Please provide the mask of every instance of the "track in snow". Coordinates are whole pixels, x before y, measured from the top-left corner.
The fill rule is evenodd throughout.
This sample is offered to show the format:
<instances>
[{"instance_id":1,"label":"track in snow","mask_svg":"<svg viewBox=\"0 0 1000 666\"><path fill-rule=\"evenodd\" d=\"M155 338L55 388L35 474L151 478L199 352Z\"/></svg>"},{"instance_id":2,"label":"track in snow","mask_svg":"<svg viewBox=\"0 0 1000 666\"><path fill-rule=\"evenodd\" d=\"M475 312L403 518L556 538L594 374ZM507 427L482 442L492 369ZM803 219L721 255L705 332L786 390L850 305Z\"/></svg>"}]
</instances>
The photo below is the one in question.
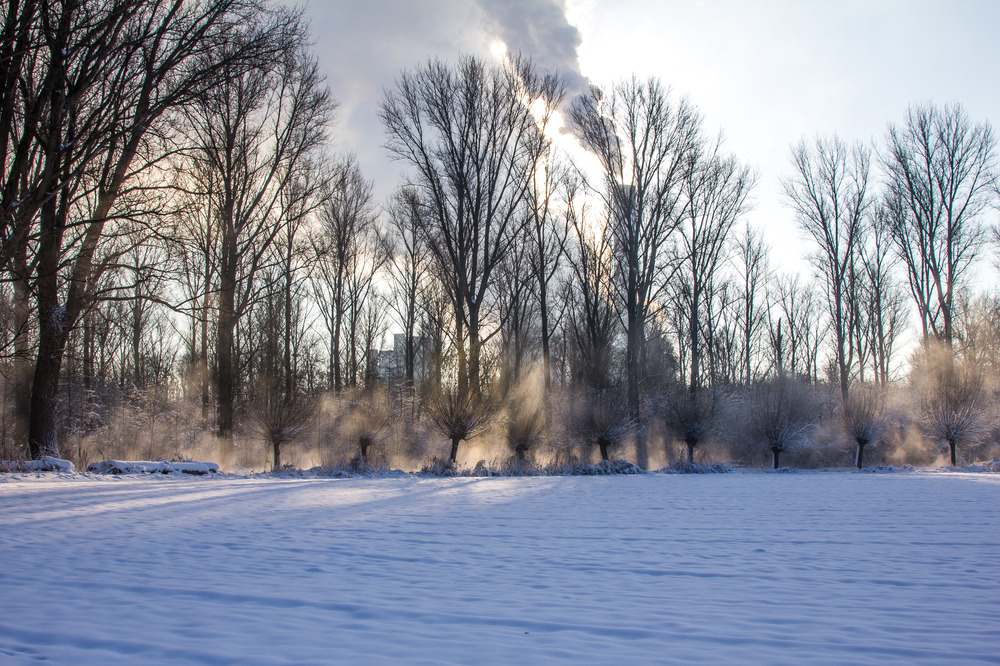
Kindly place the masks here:
<instances>
[{"instance_id":1,"label":"track in snow","mask_svg":"<svg viewBox=\"0 0 1000 666\"><path fill-rule=\"evenodd\" d=\"M460 479L395 478L338 480L142 478L22 479L0 484L0 663L119 663L569 663L676 662L999 663L1000 609L1000 475L923 473L876 475L843 473L737 474L725 475Z\"/></svg>"}]
</instances>

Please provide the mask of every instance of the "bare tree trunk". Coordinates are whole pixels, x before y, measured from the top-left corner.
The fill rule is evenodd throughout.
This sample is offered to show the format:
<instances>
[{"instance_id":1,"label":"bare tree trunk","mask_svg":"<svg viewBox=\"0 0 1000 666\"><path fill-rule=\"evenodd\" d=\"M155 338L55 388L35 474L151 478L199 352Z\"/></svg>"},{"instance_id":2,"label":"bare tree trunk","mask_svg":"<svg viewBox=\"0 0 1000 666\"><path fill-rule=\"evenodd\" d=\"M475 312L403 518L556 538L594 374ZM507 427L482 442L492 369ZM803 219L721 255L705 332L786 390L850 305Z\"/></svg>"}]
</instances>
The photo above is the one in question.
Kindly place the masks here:
<instances>
[{"instance_id":1,"label":"bare tree trunk","mask_svg":"<svg viewBox=\"0 0 1000 666\"><path fill-rule=\"evenodd\" d=\"M141 296L137 293L132 295L131 310L132 317L131 328L131 348L133 368L132 376L135 388L140 389L144 388L144 382L141 353L141 344L143 333L143 317L141 300Z\"/></svg>"},{"instance_id":2,"label":"bare tree trunk","mask_svg":"<svg viewBox=\"0 0 1000 666\"><path fill-rule=\"evenodd\" d=\"M57 278L65 219L65 204L58 210L55 196L42 207L40 225L42 229L37 256L39 264L37 270L38 278L35 282L38 324L38 348L32 385L28 435L29 451L32 460L44 456L59 456L56 423L56 410L60 370L68 334L66 309L58 304L59 287Z\"/></svg>"},{"instance_id":3,"label":"bare tree trunk","mask_svg":"<svg viewBox=\"0 0 1000 666\"><path fill-rule=\"evenodd\" d=\"M415 352L414 329L415 328L414 319L410 313L407 317L407 326L405 331L404 354L405 378L407 385L412 389L415 384Z\"/></svg>"},{"instance_id":4,"label":"bare tree trunk","mask_svg":"<svg viewBox=\"0 0 1000 666\"><path fill-rule=\"evenodd\" d=\"M460 318L456 318L456 346L458 369L458 391L462 394L469 390L469 382L468 361L465 344L464 335L464 328Z\"/></svg>"},{"instance_id":5,"label":"bare tree trunk","mask_svg":"<svg viewBox=\"0 0 1000 666\"><path fill-rule=\"evenodd\" d=\"M700 302L700 290L698 284L692 284L692 297L690 314L688 312L689 320L689 339L691 357L690 362L690 381L689 390L692 398L696 397L700 384L700 338L699 334Z\"/></svg>"},{"instance_id":6,"label":"bare tree trunk","mask_svg":"<svg viewBox=\"0 0 1000 666\"><path fill-rule=\"evenodd\" d=\"M359 366L357 350L358 344L358 323L360 315L360 304L356 301L352 301L351 310L348 324L349 328L348 345L348 370L347 383L349 387L353 388L357 386L357 378Z\"/></svg>"},{"instance_id":7,"label":"bare tree trunk","mask_svg":"<svg viewBox=\"0 0 1000 666\"><path fill-rule=\"evenodd\" d=\"M94 329L92 317L85 315L83 319L82 362L83 384L84 390L88 392L92 389L92 384L94 373L94 356L95 352L94 337Z\"/></svg>"},{"instance_id":8,"label":"bare tree trunk","mask_svg":"<svg viewBox=\"0 0 1000 666\"><path fill-rule=\"evenodd\" d=\"M639 317L630 312L628 321L627 340L627 388L630 419L638 426L640 422L640 399L639 394L640 372L640 356L644 339L644 330L643 323ZM643 469L648 469L648 456L643 431L640 426L636 435L636 447L637 465Z\"/></svg>"},{"instance_id":9,"label":"bare tree trunk","mask_svg":"<svg viewBox=\"0 0 1000 666\"><path fill-rule=\"evenodd\" d=\"M480 365L481 343L480 338L480 323L479 319L480 311L478 304L469 305L469 322L468 333L469 345L468 368L468 386L474 395L479 395L482 389L480 377L481 368Z\"/></svg>"},{"instance_id":10,"label":"bare tree trunk","mask_svg":"<svg viewBox=\"0 0 1000 666\"><path fill-rule=\"evenodd\" d=\"M38 351L31 394L29 429L29 453L32 459L37 459L43 456L59 456L56 425L57 417L56 410L60 371L65 341L61 314L58 310L40 305L40 323Z\"/></svg>"},{"instance_id":11,"label":"bare tree trunk","mask_svg":"<svg viewBox=\"0 0 1000 666\"><path fill-rule=\"evenodd\" d=\"M234 331L236 324L235 301L235 277L229 274L228 267L224 263L220 278L218 331L216 356L218 368L217 377L217 432L220 442L220 464L226 468L231 462L233 447L233 425L235 373L234 362Z\"/></svg>"},{"instance_id":12,"label":"bare tree trunk","mask_svg":"<svg viewBox=\"0 0 1000 666\"><path fill-rule=\"evenodd\" d=\"M202 420L207 422L209 418L210 402L210 376L208 360L208 325L209 295L206 290L204 298L204 305L201 320L201 341L200 354L198 368L201 385Z\"/></svg>"},{"instance_id":13,"label":"bare tree trunk","mask_svg":"<svg viewBox=\"0 0 1000 666\"><path fill-rule=\"evenodd\" d=\"M288 224L289 232L287 242L284 270L284 325L283 338L284 346L283 360L285 379L285 397L292 396L293 392L292 343L293 332L292 321L293 243L294 238L291 220Z\"/></svg>"},{"instance_id":14,"label":"bare tree trunk","mask_svg":"<svg viewBox=\"0 0 1000 666\"><path fill-rule=\"evenodd\" d=\"M609 443L606 439L600 438L598 442L599 451L603 462L610 462L609 451Z\"/></svg>"},{"instance_id":15,"label":"bare tree trunk","mask_svg":"<svg viewBox=\"0 0 1000 666\"><path fill-rule=\"evenodd\" d=\"M27 284L22 278L14 280L15 319L16 335L14 342L14 384L14 440L23 446L28 440L33 374L31 362L32 352L29 325L31 309Z\"/></svg>"},{"instance_id":16,"label":"bare tree trunk","mask_svg":"<svg viewBox=\"0 0 1000 666\"><path fill-rule=\"evenodd\" d=\"M539 284L539 308L541 335L542 357L542 368L544 376L544 388L547 394L550 392L552 387L551 366L551 354L550 343L551 331L549 330L547 289L547 285L543 280Z\"/></svg>"},{"instance_id":17,"label":"bare tree trunk","mask_svg":"<svg viewBox=\"0 0 1000 666\"><path fill-rule=\"evenodd\" d=\"M333 369L333 379L335 392L339 394L342 390L343 386L343 379L341 361L341 332L343 313L343 304L341 301L336 307L334 315L334 325L331 334L331 349Z\"/></svg>"}]
</instances>

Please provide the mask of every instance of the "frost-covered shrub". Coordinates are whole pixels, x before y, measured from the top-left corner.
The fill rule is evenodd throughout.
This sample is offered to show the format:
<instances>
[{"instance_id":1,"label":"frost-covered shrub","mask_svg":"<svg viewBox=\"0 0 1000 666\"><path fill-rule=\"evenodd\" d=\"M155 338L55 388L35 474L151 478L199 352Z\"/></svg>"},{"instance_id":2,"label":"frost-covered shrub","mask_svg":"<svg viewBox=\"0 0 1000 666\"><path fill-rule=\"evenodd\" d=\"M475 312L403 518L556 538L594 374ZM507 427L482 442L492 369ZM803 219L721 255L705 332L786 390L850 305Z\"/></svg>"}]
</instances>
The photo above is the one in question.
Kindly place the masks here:
<instances>
[{"instance_id":1,"label":"frost-covered shrub","mask_svg":"<svg viewBox=\"0 0 1000 666\"><path fill-rule=\"evenodd\" d=\"M807 444L809 435L817 419L817 406L812 397L810 387L803 381L781 374L747 389L744 400L745 410L749 434L758 445L771 452L773 469L779 469L780 453L797 449Z\"/></svg>"},{"instance_id":2,"label":"frost-covered shrub","mask_svg":"<svg viewBox=\"0 0 1000 666\"><path fill-rule=\"evenodd\" d=\"M588 476L619 475L628 475L643 474L644 472L641 468L630 462L622 460L616 460L612 461L602 460L599 464L593 465L580 462L551 468L553 473L559 475Z\"/></svg>"},{"instance_id":3,"label":"frost-covered shrub","mask_svg":"<svg viewBox=\"0 0 1000 666\"><path fill-rule=\"evenodd\" d=\"M976 365L955 358L953 351L943 345L930 344L917 355L911 377L913 384L921 393L920 427L923 434L936 445L943 444L949 448L951 466L957 466L957 450L959 445L968 446L976 444L989 433L989 421L987 417L987 394L984 388L983 374Z\"/></svg>"},{"instance_id":4,"label":"frost-covered shrub","mask_svg":"<svg viewBox=\"0 0 1000 666\"><path fill-rule=\"evenodd\" d=\"M515 456L502 460L492 465L488 465L485 461L479 461L473 471L473 476L511 476L515 477L544 475L548 473L548 469L539 466L531 460L523 459L519 459Z\"/></svg>"},{"instance_id":5,"label":"frost-covered shrub","mask_svg":"<svg viewBox=\"0 0 1000 666\"><path fill-rule=\"evenodd\" d=\"M448 459L441 459L434 457L429 463L421 468L419 473L423 475L442 477L460 476L460 472L456 463Z\"/></svg>"},{"instance_id":6,"label":"frost-covered shrub","mask_svg":"<svg viewBox=\"0 0 1000 666\"><path fill-rule=\"evenodd\" d=\"M886 473L909 472L915 471L915 468L911 465L903 465L899 467L888 465L881 464L877 465L864 467L858 471L865 473L873 473L877 474Z\"/></svg>"},{"instance_id":7,"label":"frost-covered shrub","mask_svg":"<svg viewBox=\"0 0 1000 666\"><path fill-rule=\"evenodd\" d=\"M250 422L256 432L268 442L272 450L272 469L276 471L281 469L281 444L298 439L307 431L315 413L316 404L313 398L295 390L287 391L281 379L275 376L260 376L256 382L247 411Z\"/></svg>"},{"instance_id":8,"label":"frost-covered shrub","mask_svg":"<svg viewBox=\"0 0 1000 666\"><path fill-rule=\"evenodd\" d=\"M583 392L566 411L567 431L582 441L598 448L602 461L611 462L612 451L633 433L636 428L629 416L627 404L622 394L618 391L611 389L598 390L594 389Z\"/></svg>"},{"instance_id":9,"label":"frost-covered shrub","mask_svg":"<svg viewBox=\"0 0 1000 666\"><path fill-rule=\"evenodd\" d=\"M988 461L978 462L961 469L963 470L961 471L995 473L1000 473L1000 459L993 459Z\"/></svg>"},{"instance_id":10,"label":"frost-covered shrub","mask_svg":"<svg viewBox=\"0 0 1000 666\"><path fill-rule=\"evenodd\" d=\"M665 468L661 472L672 474L705 474L728 473L732 471L732 467L724 463L699 464L686 461L676 462Z\"/></svg>"},{"instance_id":11,"label":"frost-covered shrub","mask_svg":"<svg viewBox=\"0 0 1000 666\"><path fill-rule=\"evenodd\" d=\"M531 401L528 397L518 396L509 401L505 423L506 439L508 445L513 452L515 459L523 463L527 461L527 453L538 446L542 440L546 427L545 409L540 401Z\"/></svg>"},{"instance_id":12,"label":"frost-covered shrub","mask_svg":"<svg viewBox=\"0 0 1000 666\"><path fill-rule=\"evenodd\" d=\"M219 470L219 465L215 463L194 461L182 461L174 462L161 460L151 461L130 461L106 460L93 463L88 466L88 472L102 474L174 474L207 475L216 474Z\"/></svg>"},{"instance_id":13,"label":"frost-covered shrub","mask_svg":"<svg viewBox=\"0 0 1000 666\"><path fill-rule=\"evenodd\" d=\"M360 462L366 464L371 461L371 457L392 433L394 417L388 397L384 391L374 390L353 397L343 415L345 421L341 432L356 444Z\"/></svg>"},{"instance_id":14,"label":"frost-covered shrub","mask_svg":"<svg viewBox=\"0 0 1000 666\"><path fill-rule=\"evenodd\" d=\"M371 466L357 455L353 460L332 465L323 465L311 468L300 475L308 477L319 477L346 478L359 476L368 477L384 477L388 476L397 477L407 474L401 470L393 469L387 466Z\"/></svg>"},{"instance_id":15,"label":"frost-covered shrub","mask_svg":"<svg viewBox=\"0 0 1000 666\"><path fill-rule=\"evenodd\" d=\"M884 393L877 387L869 385L859 384L852 387L848 396L841 406L841 415L845 433L857 445L855 463L858 469L862 469L865 448L870 445L877 445L882 439L886 431L885 402Z\"/></svg>"},{"instance_id":16,"label":"frost-covered shrub","mask_svg":"<svg viewBox=\"0 0 1000 666\"><path fill-rule=\"evenodd\" d=\"M662 412L664 422L669 433L684 443L687 449L687 462L694 464L695 449L715 433L720 397L716 389L708 387L692 392L679 386L667 396Z\"/></svg>"},{"instance_id":17,"label":"frost-covered shrub","mask_svg":"<svg viewBox=\"0 0 1000 666\"><path fill-rule=\"evenodd\" d=\"M453 466L456 461L460 442L477 436L492 426L496 411L495 406L489 396L484 393L477 393L467 388L442 388L428 398L425 407L428 417L437 427L438 431L450 441L451 445L449 460Z\"/></svg>"}]
</instances>

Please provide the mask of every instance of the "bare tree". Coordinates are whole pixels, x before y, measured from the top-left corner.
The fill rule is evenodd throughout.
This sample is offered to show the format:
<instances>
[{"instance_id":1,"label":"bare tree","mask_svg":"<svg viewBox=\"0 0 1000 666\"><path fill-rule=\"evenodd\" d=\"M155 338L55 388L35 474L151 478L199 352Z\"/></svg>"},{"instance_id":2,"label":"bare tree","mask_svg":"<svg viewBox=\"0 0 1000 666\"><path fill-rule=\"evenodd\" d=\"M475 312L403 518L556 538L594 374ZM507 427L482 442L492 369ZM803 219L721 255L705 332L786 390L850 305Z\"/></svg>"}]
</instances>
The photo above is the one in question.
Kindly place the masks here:
<instances>
[{"instance_id":1,"label":"bare tree","mask_svg":"<svg viewBox=\"0 0 1000 666\"><path fill-rule=\"evenodd\" d=\"M373 225L366 235L356 239L364 244L363 251L354 254L345 282L346 303L345 340L346 346L345 383L353 388L358 386L360 382L376 379L377 369L374 364L384 336L389 327L384 299L376 279L390 258L390 251L387 238L380 227Z\"/></svg>"},{"instance_id":2,"label":"bare tree","mask_svg":"<svg viewBox=\"0 0 1000 666\"><path fill-rule=\"evenodd\" d=\"M802 376L810 380L818 379L818 351L825 337L827 325L822 315L822 306L814 284L810 281L802 281L797 274L780 276L769 295L772 302L768 311L769 337L772 353L772 369L777 372L789 371L793 376Z\"/></svg>"},{"instance_id":3,"label":"bare tree","mask_svg":"<svg viewBox=\"0 0 1000 666\"><path fill-rule=\"evenodd\" d=\"M216 201L215 173L207 164L196 162L176 168L175 187L181 202L175 209L176 217L167 235L170 242L176 246L171 253L174 279L178 284L183 299L178 309L188 311L191 321L191 328L188 339L188 374L201 396L201 420L209 422L211 406L210 333L215 317L211 307L216 297L217 273L218 220L213 206Z\"/></svg>"},{"instance_id":4,"label":"bare tree","mask_svg":"<svg viewBox=\"0 0 1000 666\"><path fill-rule=\"evenodd\" d=\"M877 444L884 435L886 427L886 422L884 414L885 398L883 390L870 385L861 384L852 391L845 402L841 404L843 424L846 433L857 445L856 463L857 469L862 469L865 446Z\"/></svg>"},{"instance_id":5,"label":"bare tree","mask_svg":"<svg viewBox=\"0 0 1000 666\"><path fill-rule=\"evenodd\" d=\"M275 262L274 246L283 229L290 188L296 187L304 169L322 146L334 105L322 81L315 61L306 53L306 26L296 14L282 14L270 29L279 49L274 58L245 71L227 71L229 75L201 96L188 115L189 132L196 148L193 158L215 173L214 207L218 221L217 269L218 273L218 331L216 343L217 426L223 465L228 463L232 445L233 414L237 379L235 335L238 323L259 296L257 279L262 269ZM240 40L233 40L205 57L226 60L231 50L242 48Z\"/></svg>"},{"instance_id":6,"label":"bare tree","mask_svg":"<svg viewBox=\"0 0 1000 666\"><path fill-rule=\"evenodd\" d=\"M662 291L673 268L667 259L668 241L679 223L683 210L681 183L690 164L689 154L696 142L701 120L695 109L687 101L673 102L667 89L655 78L642 82L635 78L616 85L606 92L595 87L587 94L576 99L570 113L571 126L585 148L597 156L603 171L603 187L597 188L607 212L613 243L615 268L613 284L626 332L627 395L631 419L638 423L640 418L640 371L644 349L644 329L651 307ZM648 466L644 443L641 436L637 454L641 468Z\"/></svg>"},{"instance_id":7,"label":"bare tree","mask_svg":"<svg viewBox=\"0 0 1000 666\"><path fill-rule=\"evenodd\" d=\"M593 227L588 218L586 206L578 200L573 189L568 199L566 215L573 233L568 250L571 279L564 284L565 299L568 303L568 315L566 333L576 353L577 361L574 365L574 376L579 384L597 390L604 390L612 385L611 355L614 338L614 309L611 299L610 239L605 230Z\"/></svg>"},{"instance_id":8,"label":"bare tree","mask_svg":"<svg viewBox=\"0 0 1000 666\"><path fill-rule=\"evenodd\" d=\"M5 96L0 122L4 145L1 264L11 270L23 296L32 298L38 324L38 346L31 392L29 443L32 456L57 453L55 406L61 365L68 337L93 297L95 285L113 255L103 249L129 211L141 197L124 201L135 186L149 192L135 177L158 163L165 155L152 141L170 128L173 113L215 85L227 72L237 71L271 51L262 35L270 21L257 3L239 0L191 3L180 0L97 2L26 2L3 40L12 39L25 49L14 55L4 75L19 79ZM219 58L205 58L204 53L223 41L240 44ZM18 15L19 5L11 5L12 15Z\"/></svg>"},{"instance_id":9,"label":"bare tree","mask_svg":"<svg viewBox=\"0 0 1000 666\"><path fill-rule=\"evenodd\" d=\"M281 470L281 445L302 436L309 424L314 412L315 405L312 399L299 392L289 394L285 391L283 379L263 375L258 378L248 411L251 422L271 446L273 459L272 471Z\"/></svg>"},{"instance_id":10,"label":"bare tree","mask_svg":"<svg viewBox=\"0 0 1000 666\"><path fill-rule=\"evenodd\" d=\"M795 211L798 223L817 244L817 252L814 256L816 266L825 282L834 337L835 358L842 397L847 399L851 369L855 352L850 333L850 322L853 280L863 225L870 206L869 183L870 151L859 144L850 148L835 135L832 139L817 138L811 148L803 141L791 151L795 175L783 181L786 197Z\"/></svg>"},{"instance_id":11,"label":"bare tree","mask_svg":"<svg viewBox=\"0 0 1000 666\"><path fill-rule=\"evenodd\" d=\"M892 244L886 212L881 206L877 210L861 247L860 259L863 272L860 296L857 300L860 308L866 315L867 330L860 331L867 339L867 345L875 382L883 386L887 386L891 379L893 360L899 338L906 327L907 312L904 290L895 278L893 269Z\"/></svg>"},{"instance_id":12,"label":"bare tree","mask_svg":"<svg viewBox=\"0 0 1000 666\"><path fill-rule=\"evenodd\" d=\"M1000 377L1000 295L994 290L978 296L964 295L960 300L959 316L955 326L960 344L957 348L957 357L980 368L985 376Z\"/></svg>"},{"instance_id":13,"label":"bare tree","mask_svg":"<svg viewBox=\"0 0 1000 666\"><path fill-rule=\"evenodd\" d=\"M376 448L380 447L391 432L394 418L387 395L383 391L365 389L351 400L346 416L348 421L346 430L348 435L358 445L359 460L362 465L370 465Z\"/></svg>"},{"instance_id":14,"label":"bare tree","mask_svg":"<svg viewBox=\"0 0 1000 666\"><path fill-rule=\"evenodd\" d=\"M532 400L529 396L519 395L510 400L507 408L506 431L507 442L513 451L517 462L524 464L527 460L527 453L541 442L546 428L546 414L542 405L536 400Z\"/></svg>"},{"instance_id":15,"label":"bare tree","mask_svg":"<svg viewBox=\"0 0 1000 666\"><path fill-rule=\"evenodd\" d=\"M759 374L761 339L767 322L766 293L766 285L771 275L768 263L768 250L759 231L755 230L747 223L744 233L737 240L734 260L738 278L736 303L739 309L737 320L739 331L742 355L743 384L749 387Z\"/></svg>"},{"instance_id":16,"label":"bare tree","mask_svg":"<svg viewBox=\"0 0 1000 666\"><path fill-rule=\"evenodd\" d=\"M890 227L895 248L907 270L909 288L917 308L925 342L931 334L951 346L954 336L954 308L956 292L987 237L980 216L991 201L996 175L996 138L990 123L973 124L961 105L939 107L927 104L911 106L901 126L890 124L886 134L884 151L881 160L888 184L886 198Z\"/></svg>"},{"instance_id":17,"label":"bare tree","mask_svg":"<svg viewBox=\"0 0 1000 666\"><path fill-rule=\"evenodd\" d=\"M540 304L536 297L538 285L533 270L523 254L511 252L500 265L496 274L497 310L499 315L500 357L500 393L504 394L520 382L527 366L533 359L531 355L534 345L536 318L539 314Z\"/></svg>"},{"instance_id":18,"label":"bare tree","mask_svg":"<svg viewBox=\"0 0 1000 666\"><path fill-rule=\"evenodd\" d=\"M421 218L426 209L420 203L416 189L403 187L396 192L388 208L389 230L389 242L393 245L388 274L392 287L391 306L403 331L404 341L403 359L404 377L409 387L414 390L418 347L416 335L420 310L420 298L430 276L426 244L422 232L426 224ZM421 349L427 345L421 344Z\"/></svg>"},{"instance_id":19,"label":"bare tree","mask_svg":"<svg viewBox=\"0 0 1000 666\"><path fill-rule=\"evenodd\" d=\"M364 178L354 157L350 156L338 169L338 175L331 184L331 190L320 212L321 225L314 242L316 253L319 259L319 269L316 276L316 295L320 303L320 312L329 337L329 387L339 392L344 385L343 355L346 319L349 320L354 287L358 287L362 281L354 272L366 263L365 250L378 233L372 182Z\"/></svg>"},{"instance_id":20,"label":"bare tree","mask_svg":"<svg viewBox=\"0 0 1000 666\"><path fill-rule=\"evenodd\" d=\"M549 134L553 112L564 103L565 88L560 84L541 107L536 117L536 129L529 143L529 167L527 176L526 201L529 219L526 247L524 251L535 285L532 293L538 304L538 320L545 391L551 390L551 338L559 320L552 311L552 283L560 268L568 236L566 216L558 214L556 199L566 184L567 168L558 159Z\"/></svg>"},{"instance_id":21,"label":"bare tree","mask_svg":"<svg viewBox=\"0 0 1000 666\"><path fill-rule=\"evenodd\" d=\"M664 411L664 420L667 427L677 438L684 442L687 448L688 462L694 464L695 449L715 431L718 402L718 396L715 387L693 392L684 387L678 386L667 399Z\"/></svg>"},{"instance_id":22,"label":"bare tree","mask_svg":"<svg viewBox=\"0 0 1000 666\"><path fill-rule=\"evenodd\" d=\"M578 437L589 444L596 445L603 461L610 462L613 448L632 435L636 429L635 423L630 419L628 404L621 392L611 388L604 389L584 389L583 393L575 402L575 408L569 412L568 429Z\"/></svg>"},{"instance_id":23,"label":"bare tree","mask_svg":"<svg viewBox=\"0 0 1000 666\"><path fill-rule=\"evenodd\" d=\"M285 383L285 391L289 395L299 389L301 370L299 366L299 354L306 327L301 311L307 294L307 284L317 261L308 238L309 225L314 213L323 203L333 175L318 165L304 161L298 165L297 173L288 185L281 190L279 232L274 241L274 254L282 289L280 301L283 307L282 318L282 364L280 370Z\"/></svg>"},{"instance_id":24,"label":"bare tree","mask_svg":"<svg viewBox=\"0 0 1000 666\"><path fill-rule=\"evenodd\" d=\"M719 154L720 146L718 142L709 145L700 144L690 153L691 167L687 170L682 187L687 203L678 232L678 277L675 281L674 301L683 317L686 329L689 367L689 390L694 396L702 386L702 342L714 322L703 321L718 283L718 270L725 260L731 229L747 209L749 195L756 178L748 167L741 165L733 157L724 157Z\"/></svg>"},{"instance_id":25,"label":"bare tree","mask_svg":"<svg viewBox=\"0 0 1000 666\"><path fill-rule=\"evenodd\" d=\"M750 434L758 443L772 453L773 468L778 470L781 453L800 447L804 444L815 422L815 409L811 403L808 388L796 379L781 373L748 389L746 408Z\"/></svg>"},{"instance_id":26,"label":"bare tree","mask_svg":"<svg viewBox=\"0 0 1000 666\"><path fill-rule=\"evenodd\" d=\"M480 349L485 336L482 327L489 309L495 270L526 230L527 219L523 211L537 126L531 109L538 103L551 106L561 93L562 86L554 75L539 75L530 61L516 56L501 66L492 66L475 57L464 57L454 68L436 60L402 75L383 101L379 112L387 132L387 148L392 155L415 169L410 182L420 193L420 201L427 207L425 239L436 261L455 314L459 391L481 389Z\"/></svg>"},{"instance_id":27,"label":"bare tree","mask_svg":"<svg viewBox=\"0 0 1000 666\"><path fill-rule=\"evenodd\" d=\"M731 276L726 280L721 282L715 290L715 298L709 301L706 317L709 328L708 339L711 343L709 355L711 383L734 386L741 383L744 378L744 342L742 320L744 309L743 295L737 277Z\"/></svg>"},{"instance_id":28,"label":"bare tree","mask_svg":"<svg viewBox=\"0 0 1000 666\"><path fill-rule=\"evenodd\" d=\"M967 445L974 442L986 433L986 399L982 373L978 367L955 358L950 347L943 342L939 344L931 342L922 349L912 375L922 392L921 417L921 428L925 436L936 443L946 443L949 448L951 466L957 466L957 451L959 444Z\"/></svg>"},{"instance_id":29,"label":"bare tree","mask_svg":"<svg viewBox=\"0 0 1000 666\"><path fill-rule=\"evenodd\" d=\"M427 414L442 434L448 438L451 444L449 460L452 465L456 464L459 444L463 441L477 436L492 426L495 412L495 407L482 391L473 393L470 389L442 388L431 396L426 407Z\"/></svg>"}]
</instances>

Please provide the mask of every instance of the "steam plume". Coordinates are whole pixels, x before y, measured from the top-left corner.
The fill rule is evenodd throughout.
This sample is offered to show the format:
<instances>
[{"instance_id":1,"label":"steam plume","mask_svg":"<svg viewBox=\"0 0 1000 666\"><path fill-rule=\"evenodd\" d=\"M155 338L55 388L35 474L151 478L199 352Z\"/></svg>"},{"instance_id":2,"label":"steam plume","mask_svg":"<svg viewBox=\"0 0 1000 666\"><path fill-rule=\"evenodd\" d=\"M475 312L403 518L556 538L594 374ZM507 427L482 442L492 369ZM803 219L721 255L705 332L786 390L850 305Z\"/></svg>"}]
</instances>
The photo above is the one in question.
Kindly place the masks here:
<instances>
[{"instance_id":1,"label":"steam plume","mask_svg":"<svg viewBox=\"0 0 1000 666\"><path fill-rule=\"evenodd\" d=\"M498 1L480 0L479 4L487 20L487 30L494 32L505 42L509 51L521 53L533 59L540 68L559 71L566 83L570 99L586 90L589 81L581 74L578 56L578 49L582 41L580 31L567 20L565 0L506 0Z\"/></svg>"}]
</instances>

